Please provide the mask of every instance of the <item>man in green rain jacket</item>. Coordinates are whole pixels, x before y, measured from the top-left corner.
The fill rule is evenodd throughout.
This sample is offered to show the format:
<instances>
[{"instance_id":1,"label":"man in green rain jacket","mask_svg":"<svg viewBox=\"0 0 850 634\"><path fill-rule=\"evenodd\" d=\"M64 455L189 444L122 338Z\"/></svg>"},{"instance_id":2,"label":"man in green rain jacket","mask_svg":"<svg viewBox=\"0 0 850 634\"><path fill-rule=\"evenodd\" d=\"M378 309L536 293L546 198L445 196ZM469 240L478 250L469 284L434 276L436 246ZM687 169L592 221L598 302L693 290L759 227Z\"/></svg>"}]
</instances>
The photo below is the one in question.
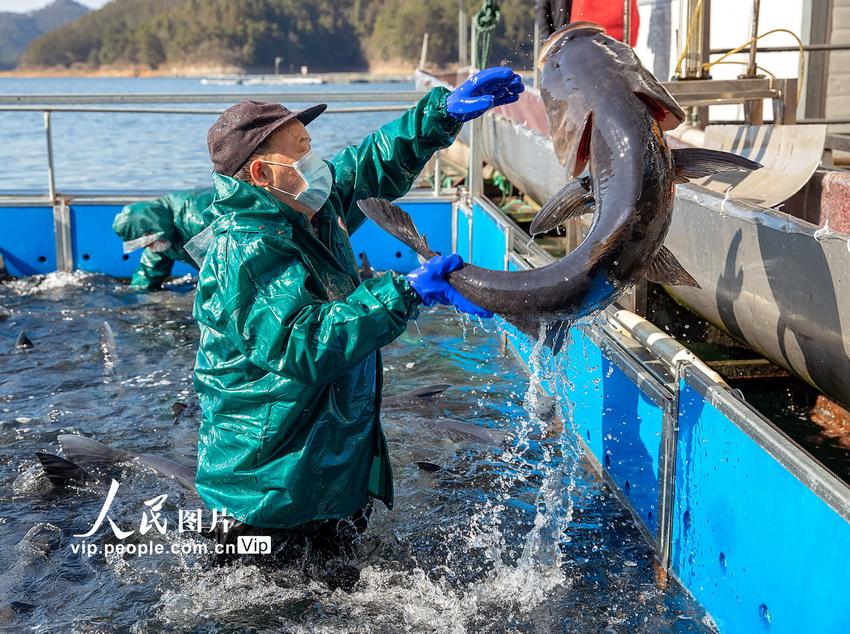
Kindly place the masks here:
<instances>
[{"instance_id":1,"label":"man in green rain jacket","mask_svg":"<svg viewBox=\"0 0 850 634\"><path fill-rule=\"evenodd\" d=\"M113 229L124 243L124 252L128 253L138 248L144 248L139 265L131 280L131 287L140 290L158 290L170 275L175 259L196 266L184 249L184 244L204 229L203 211L213 200L213 188L173 192L155 200L136 202L124 207L114 220Z\"/></svg>"},{"instance_id":2,"label":"man in green rain jacket","mask_svg":"<svg viewBox=\"0 0 850 634\"><path fill-rule=\"evenodd\" d=\"M203 214L208 227L190 246L201 262L194 312L200 328L200 342L195 369L195 385L204 415L200 429L196 487L204 502L237 521L224 540L232 544L234 534L325 535L335 532L345 518L353 519L358 532L364 527L372 497L393 505L393 485L387 448L379 418L382 382L380 349L398 337L423 303L447 303L477 314L487 314L465 300L445 281L446 274L463 265L458 256L437 257L411 276L391 274L361 282L348 236L366 220L355 202L368 197L394 199L405 194L434 152L451 144L463 122L493 106L517 100L522 81L508 68L484 70L454 92L436 87L400 117L325 163L313 155L305 126L325 109L324 104L296 113L276 104L243 101L225 112L209 131L215 199Z\"/></svg>"}]
</instances>

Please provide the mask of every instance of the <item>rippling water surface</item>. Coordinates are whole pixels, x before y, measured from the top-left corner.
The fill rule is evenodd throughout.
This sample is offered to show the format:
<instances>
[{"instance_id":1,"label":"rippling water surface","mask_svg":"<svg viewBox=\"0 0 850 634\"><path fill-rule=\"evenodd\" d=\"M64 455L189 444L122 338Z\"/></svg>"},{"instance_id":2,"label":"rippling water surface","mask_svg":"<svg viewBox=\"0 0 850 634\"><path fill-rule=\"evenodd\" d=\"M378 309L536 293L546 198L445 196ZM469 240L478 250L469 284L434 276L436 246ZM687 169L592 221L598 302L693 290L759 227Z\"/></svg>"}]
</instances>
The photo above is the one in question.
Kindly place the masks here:
<instances>
[{"instance_id":1,"label":"rippling water surface","mask_svg":"<svg viewBox=\"0 0 850 634\"><path fill-rule=\"evenodd\" d=\"M217 117L213 115L182 115L115 113L79 113L57 112L52 115L56 182L59 192L72 193L88 190L168 190L209 185L211 168L206 142L207 131ZM255 93L280 93L280 101L297 110L311 104L287 101L286 95L298 92L360 92L414 90L413 83L331 84L315 86L203 86L198 79L160 78L145 79L89 78L0 78L0 95L39 94L87 94L140 93L148 94L237 93L248 98ZM47 191L47 157L43 118L41 112L0 112L0 192ZM328 159L345 146L357 142L382 124L398 116L398 112L326 114L309 125L314 151ZM155 108L225 108L228 104L198 104L184 105L150 104ZM365 105L352 100L334 106Z\"/></svg>"},{"instance_id":2,"label":"rippling water surface","mask_svg":"<svg viewBox=\"0 0 850 634\"><path fill-rule=\"evenodd\" d=\"M126 540L180 546L206 542L176 530L179 509L197 508L197 498L174 483L130 464L95 471L96 478L87 484L57 490L42 476L34 451L57 451L57 434L79 432L124 449L160 454L193 465L199 414L190 379L198 333L191 317L191 287L177 285L163 293L135 294L108 277L78 274L53 274L0 284L0 552L0 628L56 630L206 631L487 632L493 631L576 632L704 632L711 626L703 611L675 584L661 585L652 558L631 519L581 459L572 434L552 431L550 404L528 392L529 376L513 357L503 354L493 323L463 322L447 309L430 310L385 352L387 397L438 382L452 386L433 399L389 400L383 416L395 473L397 496L395 510L378 509L352 564L362 573L351 593L304 575L299 567L271 569L244 564L216 569L201 555L85 556L73 551L103 505L110 477L121 483L109 515L120 528L137 527L145 502L167 493L161 512L169 526L163 536L156 530ZM118 542L106 524L92 539L99 548ZM16 350L15 339L25 330L33 348Z\"/></svg>"}]
</instances>

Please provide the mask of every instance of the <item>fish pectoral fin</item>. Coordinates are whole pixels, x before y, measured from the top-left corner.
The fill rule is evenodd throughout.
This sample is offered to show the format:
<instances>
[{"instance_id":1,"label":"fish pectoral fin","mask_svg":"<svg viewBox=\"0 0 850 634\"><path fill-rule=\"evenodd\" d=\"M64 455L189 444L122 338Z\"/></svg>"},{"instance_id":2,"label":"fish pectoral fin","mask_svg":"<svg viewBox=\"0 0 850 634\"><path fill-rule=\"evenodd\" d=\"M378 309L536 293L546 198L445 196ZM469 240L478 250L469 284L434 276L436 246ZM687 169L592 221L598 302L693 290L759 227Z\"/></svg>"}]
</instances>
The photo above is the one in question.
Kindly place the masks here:
<instances>
[{"instance_id":1,"label":"fish pectoral fin","mask_svg":"<svg viewBox=\"0 0 850 634\"><path fill-rule=\"evenodd\" d=\"M649 266L646 273L646 279L654 283L701 288L699 284L684 268L670 250L663 246L653 262Z\"/></svg>"},{"instance_id":2,"label":"fish pectoral fin","mask_svg":"<svg viewBox=\"0 0 850 634\"><path fill-rule=\"evenodd\" d=\"M57 455L44 452L36 452L35 454L41 465L45 475L53 486L61 487L73 482L83 482L86 478L86 472L77 464Z\"/></svg>"},{"instance_id":3,"label":"fish pectoral fin","mask_svg":"<svg viewBox=\"0 0 850 634\"><path fill-rule=\"evenodd\" d=\"M358 206L363 213L386 231L427 259L437 255L429 248L426 239L421 235L407 212L386 200L378 198L368 198L357 201Z\"/></svg>"},{"instance_id":4,"label":"fish pectoral fin","mask_svg":"<svg viewBox=\"0 0 850 634\"><path fill-rule=\"evenodd\" d=\"M569 219L593 212L595 200L592 192L590 178L585 177L572 180L547 201L534 217L529 230L532 235L547 232L561 225Z\"/></svg>"},{"instance_id":5,"label":"fish pectoral fin","mask_svg":"<svg viewBox=\"0 0 850 634\"><path fill-rule=\"evenodd\" d=\"M720 172L750 170L755 170L761 168L761 164L739 155L723 151L701 148L672 149L674 168L674 183L685 183L691 180L711 175Z\"/></svg>"}]
</instances>

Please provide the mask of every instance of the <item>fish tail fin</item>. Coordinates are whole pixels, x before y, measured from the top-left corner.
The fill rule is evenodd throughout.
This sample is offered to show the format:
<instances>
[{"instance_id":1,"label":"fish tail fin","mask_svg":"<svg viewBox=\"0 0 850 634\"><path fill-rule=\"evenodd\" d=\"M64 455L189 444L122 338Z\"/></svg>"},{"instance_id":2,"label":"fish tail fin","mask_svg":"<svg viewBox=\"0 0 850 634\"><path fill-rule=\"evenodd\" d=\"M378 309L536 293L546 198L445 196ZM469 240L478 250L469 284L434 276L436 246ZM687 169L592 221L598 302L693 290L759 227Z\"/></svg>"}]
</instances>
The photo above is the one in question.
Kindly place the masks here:
<instances>
[{"instance_id":1,"label":"fish tail fin","mask_svg":"<svg viewBox=\"0 0 850 634\"><path fill-rule=\"evenodd\" d=\"M87 437L78 435L63 434L58 436L58 440L65 456L69 459L82 464L94 466L103 466L123 462L136 457L129 452L119 450Z\"/></svg>"},{"instance_id":2,"label":"fish tail fin","mask_svg":"<svg viewBox=\"0 0 850 634\"><path fill-rule=\"evenodd\" d=\"M728 152L703 148L684 148L672 150L675 175L673 180L677 183L683 183L720 172L751 170L761 169L761 164L739 155Z\"/></svg>"},{"instance_id":3,"label":"fish tail fin","mask_svg":"<svg viewBox=\"0 0 850 634\"><path fill-rule=\"evenodd\" d=\"M83 482L86 478L86 473L80 466L73 462L57 455L45 452L36 452L35 454L41 465L45 475L54 486L60 487L65 486L72 482Z\"/></svg>"},{"instance_id":4,"label":"fish tail fin","mask_svg":"<svg viewBox=\"0 0 850 634\"><path fill-rule=\"evenodd\" d=\"M689 274L670 250L662 246L657 256L650 264L646 273L646 279L652 282L662 284L694 287L695 288L701 288L698 282Z\"/></svg>"},{"instance_id":5,"label":"fish tail fin","mask_svg":"<svg viewBox=\"0 0 850 634\"><path fill-rule=\"evenodd\" d=\"M375 198L369 198L357 201L358 206L363 213L382 228L424 257L429 259L437 254L429 248L425 238L421 235L407 212L386 200Z\"/></svg>"}]
</instances>

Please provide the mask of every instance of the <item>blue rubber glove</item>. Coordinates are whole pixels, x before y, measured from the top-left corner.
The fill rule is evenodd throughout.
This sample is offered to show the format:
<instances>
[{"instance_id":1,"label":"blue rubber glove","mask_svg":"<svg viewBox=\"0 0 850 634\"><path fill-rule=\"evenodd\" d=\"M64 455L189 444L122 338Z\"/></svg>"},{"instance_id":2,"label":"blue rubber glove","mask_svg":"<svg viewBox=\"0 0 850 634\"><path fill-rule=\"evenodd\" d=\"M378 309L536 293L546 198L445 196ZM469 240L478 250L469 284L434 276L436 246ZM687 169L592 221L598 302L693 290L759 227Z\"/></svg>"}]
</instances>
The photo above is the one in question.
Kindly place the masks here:
<instances>
[{"instance_id":1,"label":"blue rubber glove","mask_svg":"<svg viewBox=\"0 0 850 634\"><path fill-rule=\"evenodd\" d=\"M482 317L492 317L493 313L474 304L462 296L446 279L448 274L464 266L462 258L456 254L446 256L434 256L419 268L409 273L407 277L412 287L419 295L426 306L431 306L437 303L448 305L452 305L461 311Z\"/></svg>"},{"instance_id":2,"label":"blue rubber glove","mask_svg":"<svg viewBox=\"0 0 850 634\"><path fill-rule=\"evenodd\" d=\"M449 96L446 103L448 113L457 119L463 122L476 118L491 108L517 101L520 93L524 91L524 85L520 76L507 67L492 67L478 72L454 90Z\"/></svg>"}]
</instances>

